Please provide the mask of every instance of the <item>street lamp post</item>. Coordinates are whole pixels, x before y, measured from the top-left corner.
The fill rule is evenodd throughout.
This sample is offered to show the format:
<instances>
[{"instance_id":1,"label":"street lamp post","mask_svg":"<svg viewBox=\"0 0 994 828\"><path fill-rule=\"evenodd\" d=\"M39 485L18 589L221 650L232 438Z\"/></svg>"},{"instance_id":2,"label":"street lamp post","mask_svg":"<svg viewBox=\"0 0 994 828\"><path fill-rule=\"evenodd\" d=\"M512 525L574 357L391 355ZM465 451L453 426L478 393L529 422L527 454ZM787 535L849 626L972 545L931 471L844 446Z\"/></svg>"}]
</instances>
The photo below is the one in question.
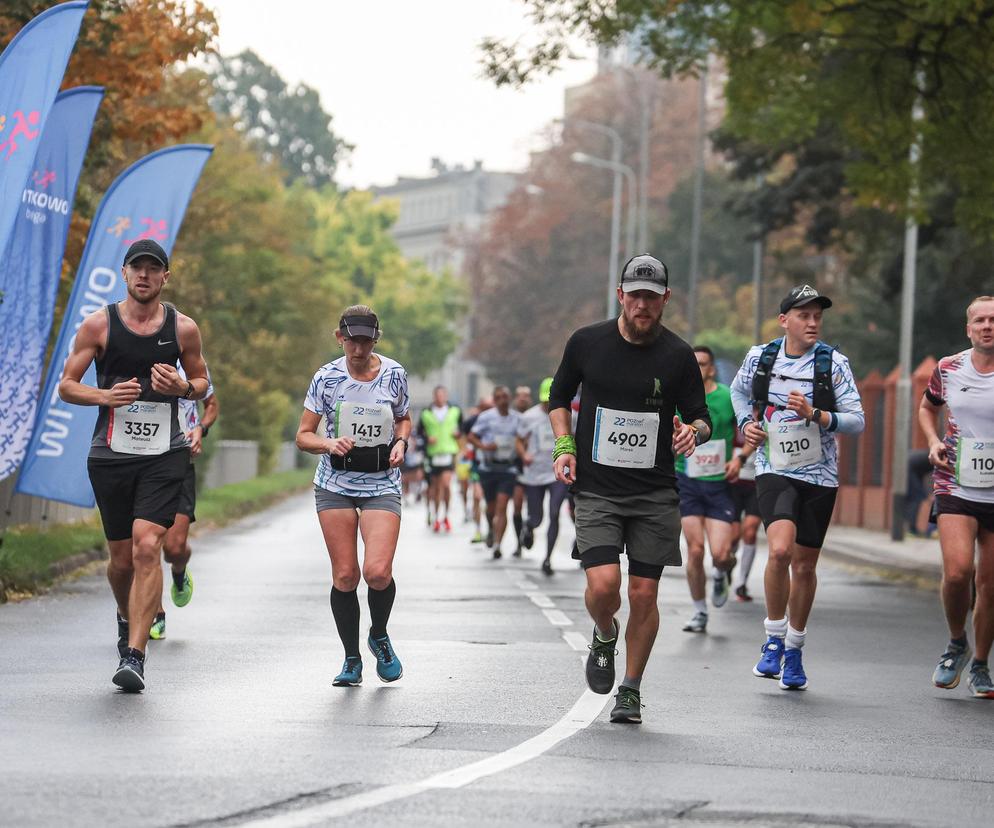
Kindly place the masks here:
<instances>
[{"instance_id":1,"label":"street lamp post","mask_svg":"<svg viewBox=\"0 0 994 828\"><path fill-rule=\"evenodd\" d=\"M614 172L610 249L606 303L607 318L614 317L615 301L615 289L619 281L619 257L622 196L622 171L616 168ZM623 150L622 138L618 131L605 125L581 119L570 118L566 120L566 124L579 126L609 137L612 143L611 163L620 166Z\"/></svg>"},{"instance_id":2,"label":"street lamp post","mask_svg":"<svg viewBox=\"0 0 994 828\"><path fill-rule=\"evenodd\" d=\"M699 274L702 199L704 164L704 153L706 138L707 72L706 65L699 80L698 125L695 172L693 194L691 240L687 314L688 332L688 340L693 343L697 332L697 302Z\"/></svg>"},{"instance_id":3,"label":"street lamp post","mask_svg":"<svg viewBox=\"0 0 994 828\"><path fill-rule=\"evenodd\" d=\"M629 251L634 250L635 240L635 232L638 200L635 171L627 165L623 163L597 157L581 152L574 152L570 158L575 162L623 174L627 180L629 191L629 203L626 234L626 244ZM613 317L616 312L616 288L619 282L612 271L612 281L608 293L608 318Z\"/></svg>"}]
</instances>

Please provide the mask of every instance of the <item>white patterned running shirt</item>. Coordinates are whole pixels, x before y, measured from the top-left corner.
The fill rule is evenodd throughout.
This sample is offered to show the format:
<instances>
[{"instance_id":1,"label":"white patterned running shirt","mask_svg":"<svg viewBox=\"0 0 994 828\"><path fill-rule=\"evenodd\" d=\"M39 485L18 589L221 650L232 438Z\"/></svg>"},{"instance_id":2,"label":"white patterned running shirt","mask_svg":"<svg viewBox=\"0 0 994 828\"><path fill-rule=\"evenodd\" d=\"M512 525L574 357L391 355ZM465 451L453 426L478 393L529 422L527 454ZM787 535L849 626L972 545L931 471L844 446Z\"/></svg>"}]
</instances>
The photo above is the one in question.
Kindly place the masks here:
<instances>
[{"instance_id":1,"label":"white patterned running shirt","mask_svg":"<svg viewBox=\"0 0 994 828\"><path fill-rule=\"evenodd\" d=\"M380 369L376 377L368 382L359 382L347 372L345 355L323 366L315 374L304 401L304 408L324 417L325 436L331 438L336 435L338 413L342 410L339 404L358 404L391 407L394 420L404 417L409 411L408 377L404 368L397 361L378 355L380 362ZM400 494L400 468L374 472L351 472L335 470L331 465L330 457L325 453L321 458L313 480L315 485L329 491L351 497L371 497L387 494ZM384 442L389 443L394 437L391 423L391 433L384 436Z\"/></svg>"},{"instance_id":2,"label":"white patterned running shirt","mask_svg":"<svg viewBox=\"0 0 994 828\"><path fill-rule=\"evenodd\" d=\"M832 354L832 378L837 411L831 412L832 420L828 428L820 429L821 460L787 470L775 470L769 458L769 439L756 450L756 476L773 473L821 486L838 487L838 449L835 432L854 434L864 431L864 415L858 390L848 359L835 349ZM794 391L802 392L811 403L813 399L815 346L800 356L788 356L782 343L772 369L769 391L769 403L762 413L763 424L769 433L777 426L804 422L793 412L784 410L790 393ZM766 345L758 345L751 348L730 387L738 426L740 430L754 417L751 396L752 379Z\"/></svg>"},{"instance_id":3,"label":"white patterned running shirt","mask_svg":"<svg viewBox=\"0 0 994 828\"><path fill-rule=\"evenodd\" d=\"M178 403L177 416L180 428L187 436L201 423L197 401L180 397ZM208 391L202 399L206 400L215 393L208 369ZM181 378L186 381L187 377L181 363L177 362L177 370Z\"/></svg>"},{"instance_id":4,"label":"white patterned running shirt","mask_svg":"<svg viewBox=\"0 0 994 828\"><path fill-rule=\"evenodd\" d=\"M517 436L523 440L527 447L527 452L533 456L533 462L525 467L519 479L524 485L539 486L551 485L556 480L552 455L555 444L555 438L548 412L539 403L523 413L518 427Z\"/></svg>"}]
</instances>

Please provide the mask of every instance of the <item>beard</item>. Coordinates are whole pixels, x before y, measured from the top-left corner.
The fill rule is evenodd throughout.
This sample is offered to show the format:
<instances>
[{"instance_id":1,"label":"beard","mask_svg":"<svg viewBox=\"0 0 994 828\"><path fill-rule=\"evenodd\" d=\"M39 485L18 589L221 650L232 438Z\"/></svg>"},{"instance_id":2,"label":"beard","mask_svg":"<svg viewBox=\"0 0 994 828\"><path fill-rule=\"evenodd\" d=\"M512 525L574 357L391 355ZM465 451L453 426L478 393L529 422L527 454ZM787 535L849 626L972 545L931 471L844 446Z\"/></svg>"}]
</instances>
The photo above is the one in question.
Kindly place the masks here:
<instances>
[{"instance_id":1,"label":"beard","mask_svg":"<svg viewBox=\"0 0 994 828\"><path fill-rule=\"evenodd\" d=\"M137 294L130 284L126 283L126 288L129 295L133 300L143 305L147 305L157 301L161 293L161 285L154 293L150 293L146 296L141 296Z\"/></svg>"},{"instance_id":2,"label":"beard","mask_svg":"<svg viewBox=\"0 0 994 828\"><path fill-rule=\"evenodd\" d=\"M621 320L624 333L626 339L635 344L650 344L658 339L664 329L661 323L661 315L646 326L640 326L623 314Z\"/></svg>"}]
</instances>

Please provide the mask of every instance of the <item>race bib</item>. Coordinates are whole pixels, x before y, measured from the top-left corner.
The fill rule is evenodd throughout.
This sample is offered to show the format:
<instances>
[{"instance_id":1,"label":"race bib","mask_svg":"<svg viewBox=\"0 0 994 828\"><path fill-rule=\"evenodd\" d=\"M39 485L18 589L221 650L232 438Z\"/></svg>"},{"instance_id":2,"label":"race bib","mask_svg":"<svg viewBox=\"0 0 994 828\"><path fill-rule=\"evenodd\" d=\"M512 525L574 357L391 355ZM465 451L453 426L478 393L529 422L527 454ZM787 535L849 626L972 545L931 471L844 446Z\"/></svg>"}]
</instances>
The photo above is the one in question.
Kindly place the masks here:
<instances>
[{"instance_id":1,"label":"race bib","mask_svg":"<svg viewBox=\"0 0 994 828\"><path fill-rule=\"evenodd\" d=\"M501 435L495 435L493 441L497 448L492 453L493 462L506 464L511 462L514 455L515 439L513 436Z\"/></svg>"},{"instance_id":2,"label":"race bib","mask_svg":"<svg viewBox=\"0 0 994 828\"><path fill-rule=\"evenodd\" d=\"M109 447L115 452L134 455L161 455L169 449L171 436L171 405L166 402L154 402L136 401L132 404L110 409L107 434Z\"/></svg>"},{"instance_id":3,"label":"race bib","mask_svg":"<svg viewBox=\"0 0 994 828\"><path fill-rule=\"evenodd\" d=\"M555 446L555 435L551 427L537 431L537 452L541 454L551 454Z\"/></svg>"},{"instance_id":4,"label":"race bib","mask_svg":"<svg viewBox=\"0 0 994 828\"><path fill-rule=\"evenodd\" d=\"M755 466L755 453L752 453L742 464L738 479L742 481L754 481L756 477Z\"/></svg>"},{"instance_id":5,"label":"race bib","mask_svg":"<svg viewBox=\"0 0 994 828\"><path fill-rule=\"evenodd\" d=\"M654 412L628 412L598 407L596 411L592 455L593 462L605 465L626 468L646 469L654 467L660 417Z\"/></svg>"},{"instance_id":6,"label":"race bib","mask_svg":"<svg viewBox=\"0 0 994 828\"><path fill-rule=\"evenodd\" d=\"M343 401L336 404L336 437L350 437L358 447L366 447L386 445L390 442L393 432L393 414L390 406L375 404L362 404Z\"/></svg>"},{"instance_id":7,"label":"race bib","mask_svg":"<svg viewBox=\"0 0 994 828\"><path fill-rule=\"evenodd\" d=\"M697 447L693 454L686 458L686 467L687 475L692 478L699 478L723 475L725 470L726 443L724 439L713 439Z\"/></svg>"},{"instance_id":8,"label":"race bib","mask_svg":"<svg viewBox=\"0 0 994 828\"><path fill-rule=\"evenodd\" d=\"M817 424L801 420L771 424L767 427L768 435L769 460L775 471L793 470L806 466L820 463L823 459L820 430Z\"/></svg>"},{"instance_id":9,"label":"race bib","mask_svg":"<svg viewBox=\"0 0 994 828\"><path fill-rule=\"evenodd\" d=\"M958 484L965 487L980 488L994 488L994 439L974 438L959 438L958 443L956 469L956 480Z\"/></svg>"},{"instance_id":10,"label":"race bib","mask_svg":"<svg viewBox=\"0 0 994 828\"><path fill-rule=\"evenodd\" d=\"M453 454L436 454L431 459L432 464L439 467L444 466L452 465L453 461Z\"/></svg>"}]
</instances>

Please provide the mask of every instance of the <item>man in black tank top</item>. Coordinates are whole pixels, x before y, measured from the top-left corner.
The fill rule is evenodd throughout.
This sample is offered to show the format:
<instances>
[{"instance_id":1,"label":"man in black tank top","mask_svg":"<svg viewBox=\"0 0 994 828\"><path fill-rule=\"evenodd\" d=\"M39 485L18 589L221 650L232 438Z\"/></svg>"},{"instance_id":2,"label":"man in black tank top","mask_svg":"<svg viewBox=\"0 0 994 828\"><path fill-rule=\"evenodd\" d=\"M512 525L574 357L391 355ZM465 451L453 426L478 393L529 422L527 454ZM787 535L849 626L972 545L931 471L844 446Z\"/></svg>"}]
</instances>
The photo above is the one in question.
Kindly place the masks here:
<instances>
[{"instance_id":1,"label":"man in black tank top","mask_svg":"<svg viewBox=\"0 0 994 828\"><path fill-rule=\"evenodd\" d=\"M170 275L166 252L152 239L133 242L125 255L122 274L128 291L125 300L90 314L79 328L59 386L60 397L71 404L100 406L87 465L110 553L108 579L117 602L120 663L112 681L128 693L144 690L144 651L163 587L160 557L164 536L173 523L189 458L189 444L177 418L178 398L202 399L209 387L197 323L158 299ZM97 387L84 385L81 380L92 362L97 365ZM176 370L177 359L188 377L184 381Z\"/></svg>"}]
</instances>

